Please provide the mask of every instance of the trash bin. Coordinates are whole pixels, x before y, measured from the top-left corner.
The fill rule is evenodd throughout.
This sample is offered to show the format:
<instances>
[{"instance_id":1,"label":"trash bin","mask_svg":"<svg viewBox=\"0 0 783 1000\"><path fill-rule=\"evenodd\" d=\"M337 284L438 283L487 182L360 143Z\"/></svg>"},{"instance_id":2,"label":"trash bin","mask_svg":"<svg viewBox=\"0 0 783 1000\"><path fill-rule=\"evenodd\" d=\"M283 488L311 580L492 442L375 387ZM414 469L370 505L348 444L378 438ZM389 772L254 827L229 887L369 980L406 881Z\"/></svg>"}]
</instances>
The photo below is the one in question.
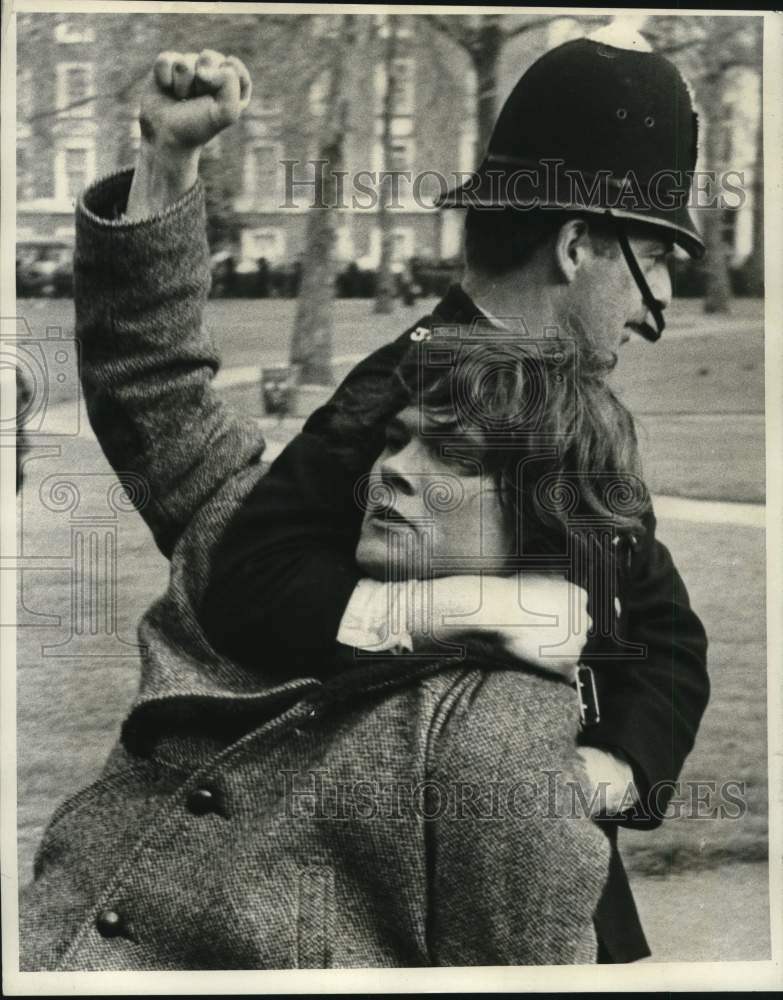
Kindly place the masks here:
<instances>
[{"instance_id":1,"label":"trash bin","mask_svg":"<svg viewBox=\"0 0 783 1000\"><path fill-rule=\"evenodd\" d=\"M291 412L292 393L298 381L300 370L300 365L280 365L261 368L261 380L262 400L265 413L283 416Z\"/></svg>"}]
</instances>

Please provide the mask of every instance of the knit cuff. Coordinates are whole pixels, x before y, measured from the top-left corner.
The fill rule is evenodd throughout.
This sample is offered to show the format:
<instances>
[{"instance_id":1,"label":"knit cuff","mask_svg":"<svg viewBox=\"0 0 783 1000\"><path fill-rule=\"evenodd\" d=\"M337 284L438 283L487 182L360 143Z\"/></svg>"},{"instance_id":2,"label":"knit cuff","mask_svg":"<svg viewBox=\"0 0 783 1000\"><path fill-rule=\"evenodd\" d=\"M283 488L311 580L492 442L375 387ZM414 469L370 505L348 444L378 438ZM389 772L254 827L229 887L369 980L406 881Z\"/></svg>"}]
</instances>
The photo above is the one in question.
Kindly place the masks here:
<instances>
[{"instance_id":1,"label":"knit cuff","mask_svg":"<svg viewBox=\"0 0 783 1000\"><path fill-rule=\"evenodd\" d=\"M77 205L77 215L82 223L98 229L142 229L168 223L176 222L177 217L202 207L204 198L203 184L200 179L182 196L163 210L143 219L131 220L124 216L134 172L133 168L126 168L97 181L84 191Z\"/></svg>"},{"instance_id":2,"label":"knit cuff","mask_svg":"<svg viewBox=\"0 0 783 1000\"><path fill-rule=\"evenodd\" d=\"M86 190L79 202L76 213L75 280L82 308L90 308L85 296L110 296L114 309L122 305L117 296L124 290L144 289L147 297L160 293L170 297L172 287L186 287L195 294L194 283L201 286L203 273L208 274L204 190L200 180L184 195L161 212L142 220L122 219L134 171L124 170L99 181Z\"/></svg>"}]
</instances>

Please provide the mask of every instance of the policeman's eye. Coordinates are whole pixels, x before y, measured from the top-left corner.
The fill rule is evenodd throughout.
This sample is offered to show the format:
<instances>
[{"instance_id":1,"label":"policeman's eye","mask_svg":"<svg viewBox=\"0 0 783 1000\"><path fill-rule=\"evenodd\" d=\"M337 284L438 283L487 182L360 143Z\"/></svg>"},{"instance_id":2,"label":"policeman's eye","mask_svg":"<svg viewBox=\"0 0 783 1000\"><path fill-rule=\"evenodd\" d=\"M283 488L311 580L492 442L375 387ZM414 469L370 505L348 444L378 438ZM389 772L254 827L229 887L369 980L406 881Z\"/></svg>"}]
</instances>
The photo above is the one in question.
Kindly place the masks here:
<instances>
[{"instance_id":1,"label":"policeman's eye","mask_svg":"<svg viewBox=\"0 0 783 1000\"><path fill-rule=\"evenodd\" d=\"M652 249L643 256L650 261L652 265L664 264L665 265L673 252L673 248L667 246L659 249Z\"/></svg>"}]
</instances>

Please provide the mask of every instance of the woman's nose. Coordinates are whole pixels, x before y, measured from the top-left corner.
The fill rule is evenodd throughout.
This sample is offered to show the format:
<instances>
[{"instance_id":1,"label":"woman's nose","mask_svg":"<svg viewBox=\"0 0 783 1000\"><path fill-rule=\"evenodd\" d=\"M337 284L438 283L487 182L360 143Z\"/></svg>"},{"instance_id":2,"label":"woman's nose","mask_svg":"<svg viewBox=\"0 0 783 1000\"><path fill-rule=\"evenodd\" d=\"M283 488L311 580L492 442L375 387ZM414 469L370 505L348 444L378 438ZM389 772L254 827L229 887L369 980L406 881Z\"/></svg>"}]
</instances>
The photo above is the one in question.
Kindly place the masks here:
<instances>
[{"instance_id":1,"label":"woman's nose","mask_svg":"<svg viewBox=\"0 0 783 1000\"><path fill-rule=\"evenodd\" d=\"M411 496L415 491L414 485L416 473L414 466L416 455L415 449L408 445L401 449L396 451L387 450L382 454L379 465L379 471L383 483L396 494L403 496Z\"/></svg>"}]
</instances>

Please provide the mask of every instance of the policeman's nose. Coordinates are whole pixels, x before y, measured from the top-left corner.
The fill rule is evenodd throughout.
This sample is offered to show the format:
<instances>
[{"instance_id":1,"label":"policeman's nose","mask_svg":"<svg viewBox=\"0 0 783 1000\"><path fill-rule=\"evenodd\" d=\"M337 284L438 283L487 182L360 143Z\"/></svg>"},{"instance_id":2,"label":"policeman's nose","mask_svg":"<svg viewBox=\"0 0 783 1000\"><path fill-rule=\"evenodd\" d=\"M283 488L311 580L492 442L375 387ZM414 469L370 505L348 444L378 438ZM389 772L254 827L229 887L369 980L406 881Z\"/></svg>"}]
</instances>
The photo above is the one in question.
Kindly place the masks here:
<instances>
[{"instance_id":1,"label":"policeman's nose","mask_svg":"<svg viewBox=\"0 0 783 1000\"><path fill-rule=\"evenodd\" d=\"M652 293L659 306L662 310L667 308L670 304L672 299L672 288L671 279L668 267L665 262L659 262L655 267L652 274L648 277L648 282Z\"/></svg>"}]
</instances>

